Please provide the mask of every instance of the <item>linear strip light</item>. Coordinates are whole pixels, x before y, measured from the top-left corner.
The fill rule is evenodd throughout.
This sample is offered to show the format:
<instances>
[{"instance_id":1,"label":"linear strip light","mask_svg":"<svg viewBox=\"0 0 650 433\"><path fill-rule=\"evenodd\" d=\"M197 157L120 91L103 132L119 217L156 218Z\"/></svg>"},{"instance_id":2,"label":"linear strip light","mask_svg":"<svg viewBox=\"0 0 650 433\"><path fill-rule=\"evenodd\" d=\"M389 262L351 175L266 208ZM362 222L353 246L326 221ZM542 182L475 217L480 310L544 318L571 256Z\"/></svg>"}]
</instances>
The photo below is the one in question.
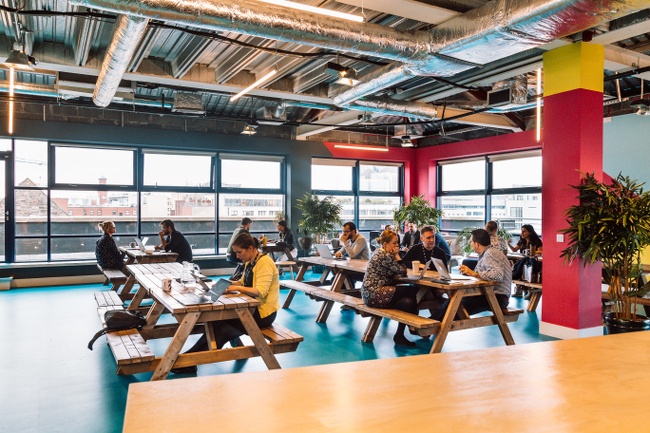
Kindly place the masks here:
<instances>
[{"instance_id":1,"label":"linear strip light","mask_svg":"<svg viewBox=\"0 0 650 433\"><path fill-rule=\"evenodd\" d=\"M387 152L390 150L386 147L373 146L349 145L341 144L337 144L333 147L338 148L355 150L372 151Z\"/></svg>"},{"instance_id":2,"label":"linear strip light","mask_svg":"<svg viewBox=\"0 0 650 433\"><path fill-rule=\"evenodd\" d=\"M284 0L260 0L260 1L272 4L314 13L338 18L344 19L357 22L364 22L364 17L362 16L345 13L298 3L293 2Z\"/></svg>"},{"instance_id":3,"label":"linear strip light","mask_svg":"<svg viewBox=\"0 0 650 433\"><path fill-rule=\"evenodd\" d=\"M8 128L8 134L13 136L14 128L13 130L14 120L14 86L15 88L14 79L14 68L10 66L9 73L10 77L9 98L9 105Z\"/></svg>"},{"instance_id":4,"label":"linear strip light","mask_svg":"<svg viewBox=\"0 0 650 433\"><path fill-rule=\"evenodd\" d=\"M541 89L542 69L538 67L537 72L537 80L536 91L537 95L536 102L536 140L538 143L541 139L541 99L539 95L541 94Z\"/></svg>"},{"instance_id":5,"label":"linear strip light","mask_svg":"<svg viewBox=\"0 0 650 433\"><path fill-rule=\"evenodd\" d=\"M234 102L242 96L247 93L251 90L259 86L268 80L276 74L277 74L277 70L274 69L258 80L237 94L233 96L230 98L230 102Z\"/></svg>"}]
</instances>

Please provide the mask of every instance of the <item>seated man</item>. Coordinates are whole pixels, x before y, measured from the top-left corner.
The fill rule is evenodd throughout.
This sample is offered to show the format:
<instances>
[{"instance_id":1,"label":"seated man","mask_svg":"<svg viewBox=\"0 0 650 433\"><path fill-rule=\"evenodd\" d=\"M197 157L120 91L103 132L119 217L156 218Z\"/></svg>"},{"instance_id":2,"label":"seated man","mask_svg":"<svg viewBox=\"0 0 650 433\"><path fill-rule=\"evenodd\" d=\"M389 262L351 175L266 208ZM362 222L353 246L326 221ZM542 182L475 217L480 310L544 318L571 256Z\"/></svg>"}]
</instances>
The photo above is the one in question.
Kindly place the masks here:
<instances>
[{"instance_id":1,"label":"seated man","mask_svg":"<svg viewBox=\"0 0 650 433\"><path fill-rule=\"evenodd\" d=\"M176 230L173 221L169 219L165 219L160 223L161 229L159 233L161 244L155 247L158 250L163 250L178 253L177 262L181 263L185 261L192 262L193 258L192 250L190 245L184 236L180 232Z\"/></svg>"},{"instance_id":2,"label":"seated man","mask_svg":"<svg viewBox=\"0 0 650 433\"><path fill-rule=\"evenodd\" d=\"M410 269L412 266L412 262L416 260L423 264L427 263L432 257L442 260L446 266L447 265L448 259L451 255L447 256L447 251L443 248L436 246L436 231L434 227L430 226L425 226L420 231L420 236L421 244L415 246L409 249L408 251L402 259L403 263ZM446 240L442 242L446 245Z\"/></svg>"},{"instance_id":3,"label":"seated man","mask_svg":"<svg viewBox=\"0 0 650 433\"><path fill-rule=\"evenodd\" d=\"M415 224L408 222L408 229L405 233L401 243L402 248L403 252L408 250L415 245L419 244L421 241L421 232L417 230Z\"/></svg>"},{"instance_id":4,"label":"seated man","mask_svg":"<svg viewBox=\"0 0 650 433\"><path fill-rule=\"evenodd\" d=\"M243 217L240 223L240 227L234 230L228 245L227 250L226 256L226 260L231 263L236 264L242 263L241 259L238 259L233 249L233 244L235 239L242 233L249 233L251 225L253 223L251 219L247 217Z\"/></svg>"},{"instance_id":5,"label":"seated man","mask_svg":"<svg viewBox=\"0 0 650 433\"><path fill-rule=\"evenodd\" d=\"M370 249L367 240L362 235L358 233L356 226L354 222L349 221L344 224L343 229L343 233L339 239L341 244L343 245L341 249L335 253L335 257L342 257L344 254L349 256L352 259L356 259L369 260L370 256Z\"/></svg>"},{"instance_id":6,"label":"seated man","mask_svg":"<svg viewBox=\"0 0 650 433\"><path fill-rule=\"evenodd\" d=\"M482 229L477 229L472 232L472 246L475 252L479 254L478 262L474 271L462 264L459 269L463 274L486 280L495 281L500 283L493 289L500 307L503 309L507 308L511 291L512 273L510 262L504 254L496 248L492 247L490 241L490 236L486 230ZM491 310L485 296L475 296L462 299L462 305L470 315L483 311ZM432 315L431 318L437 320L442 320L444 316L450 300L446 300Z\"/></svg>"}]
</instances>

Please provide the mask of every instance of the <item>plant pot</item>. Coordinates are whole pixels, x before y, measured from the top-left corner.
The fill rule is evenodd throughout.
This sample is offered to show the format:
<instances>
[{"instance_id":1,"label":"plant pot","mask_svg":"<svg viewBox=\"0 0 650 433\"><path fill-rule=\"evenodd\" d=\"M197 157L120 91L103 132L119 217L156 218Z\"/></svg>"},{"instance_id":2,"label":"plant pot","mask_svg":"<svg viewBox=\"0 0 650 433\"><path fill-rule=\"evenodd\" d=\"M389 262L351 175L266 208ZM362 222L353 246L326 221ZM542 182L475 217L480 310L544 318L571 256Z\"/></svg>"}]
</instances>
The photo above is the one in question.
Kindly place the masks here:
<instances>
[{"instance_id":1,"label":"plant pot","mask_svg":"<svg viewBox=\"0 0 650 433\"><path fill-rule=\"evenodd\" d=\"M610 312L605 314L604 318L606 331L607 335L612 334L650 330L650 319L644 316L638 315L636 319L627 319L617 318L614 312Z\"/></svg>"}]
</instances>

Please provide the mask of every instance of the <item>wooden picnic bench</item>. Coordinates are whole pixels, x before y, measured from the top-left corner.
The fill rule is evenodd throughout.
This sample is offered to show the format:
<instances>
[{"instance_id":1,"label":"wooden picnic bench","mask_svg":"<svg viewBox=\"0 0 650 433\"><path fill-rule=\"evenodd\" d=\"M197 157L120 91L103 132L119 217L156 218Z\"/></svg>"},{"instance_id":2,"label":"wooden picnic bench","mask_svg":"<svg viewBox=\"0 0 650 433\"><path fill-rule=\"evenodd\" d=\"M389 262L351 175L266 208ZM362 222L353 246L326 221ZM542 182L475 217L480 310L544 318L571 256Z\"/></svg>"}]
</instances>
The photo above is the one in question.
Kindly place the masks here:
<instances>
[{"instance_id":1,"label":"wooden picnic bench","mask_svg":"<svg viewBox=\"0 0 650 433\"><path fill-rule=\"evenodd\" d=\"M369 307L359 298L297 281L291 280L281 280L280 285L286 288L302 292L315 299L324 301L325 303L316 320L319 323L325 323L335 302L348 306L363 317L370 317L370 321L362 337L362 342L372 342L383 318L403 323L408 326L412 333L422 336L436 335L440 330L441 322L397 309L386 309ZM450 331L468 329L496 324L496 318L492 316L485 316L481 317L469 318L453 321ZM506 323L516 322L523 310L519 309L512 310L506 309L502 311Z\"/></svg>"},{"instance_id":2,"label":"wooden picnic bench","mask_svg":"<svg viewBox=\"0 0 650 433\"><path fill-rule=\"evenodd\" d=\"M120 270L114 269L104 269L97 263L97 267L102 273L106 277L104 284L105 286L111 284L111 290L115 292L119 293L119 289L127 282L128 277L125 273Z\"/></svg>"},{"instance_id":3,"label":"wooden picnic bench","mask_svg":"<svg viewBox=\"0 0 650 433\"><path fill-rule=\"evenodd\" d=\"M512 282L516 285L521 286L525 288L529 291L530 295L529 302L527 309L528 312L534 312L536 309L541 299L542 293L542 283L534 283L523 280L513 280Z\"/></svg>"}]
</instances>

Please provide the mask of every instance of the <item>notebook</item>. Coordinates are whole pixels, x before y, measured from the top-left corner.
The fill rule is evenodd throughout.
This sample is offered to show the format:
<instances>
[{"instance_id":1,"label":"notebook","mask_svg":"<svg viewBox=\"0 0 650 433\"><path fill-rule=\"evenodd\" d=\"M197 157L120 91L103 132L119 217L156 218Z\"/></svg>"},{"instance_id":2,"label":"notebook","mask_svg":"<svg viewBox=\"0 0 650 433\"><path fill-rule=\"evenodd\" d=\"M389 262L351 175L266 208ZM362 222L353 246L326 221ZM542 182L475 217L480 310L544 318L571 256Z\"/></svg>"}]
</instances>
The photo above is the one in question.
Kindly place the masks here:
<instances>
[{"instance_id":1,"label":"notebook","mask_svg":"<svg viewBox=\"0 0 650 433\"><path fill-rule=\"evenodd\" d=\"M140 250L140 251L144 252L145 250L146 243L147 243L149 238L147 237L143 237L145 238L141 239L138 237L134 237L135 241Z\"/></svg>"},{"instance_id":2,"label":"notebook","mask_svg":"<svg viewBox=\"0 0 650 433\"><path fill-rule=\"evenodd\" d=\"M317 250L320 256L321 257L326 259L345 260L343 257L339 258L334 256L333 255L330 250L328 245L324 244L316 244L315 247Z\"/></svg>"}]
</instances>

